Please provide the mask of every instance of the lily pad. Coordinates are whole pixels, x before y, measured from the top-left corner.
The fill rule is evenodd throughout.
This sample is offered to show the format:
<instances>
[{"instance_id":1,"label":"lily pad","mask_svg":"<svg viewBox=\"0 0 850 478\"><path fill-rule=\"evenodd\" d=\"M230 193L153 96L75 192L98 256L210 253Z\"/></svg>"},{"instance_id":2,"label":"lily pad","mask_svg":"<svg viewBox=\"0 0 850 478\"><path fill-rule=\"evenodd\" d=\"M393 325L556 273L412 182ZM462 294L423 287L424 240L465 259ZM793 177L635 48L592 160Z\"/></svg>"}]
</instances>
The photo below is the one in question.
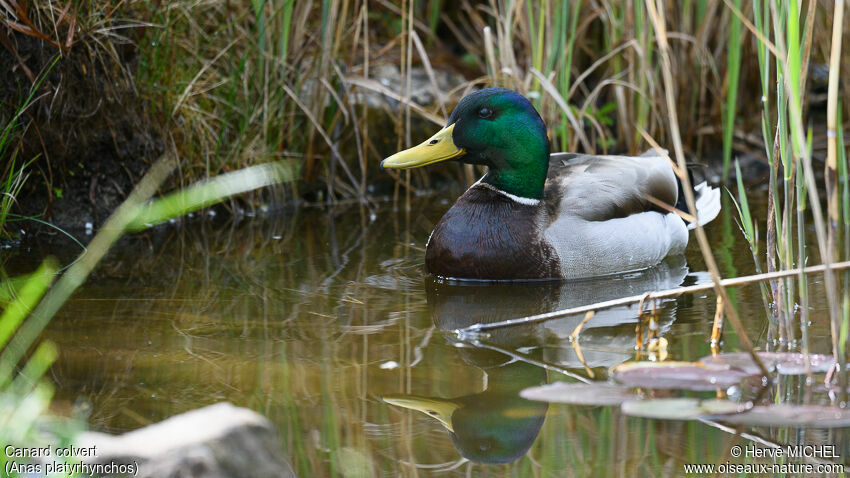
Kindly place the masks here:
<instances>
[{"instance_id":1,"label":"lily pad","mask_svg":"<svg viewBox=\"0 0 850 478\"><path fill-rule=\"evenodd\" d=\"M850 409L843 409L831 406L815 405L774 404L772 405L756 406L745 413L714 418L728 424L758 426L785 426L803 428L837 428L850 426Z\"/></svg>"},{"instance_id":2,"label":"lily pad","mask_svg":"<svg viewBox=\"0 0 850 478\"><path fill-rule=\"evenodd\" d=\"M712 390L736 385L753 374L740 370L727 367L708 367L698 362L627 362L611 368L612 376L620 383L626 386L659 389L680 389L700 391Z\"/></svg>"},{"instance_id":3,"label":"lily pad","mask_svg":"<svg viewBox=\"0 0 850 478\"><path fill-rule=\"evenodd\" d=\"M624 414L637 417L673 420L691 420L707 416L713 416L724 415L724 421L727 414L739 414L746 411L752 405L734 402L729 400L714 399L702 400L692 398L660 398L662 399L636 400L622 403L622 410Z\"/></svg>"},{"instance_id":4,"label":"lily pad","mask_svg":"<svg viewBox=\"0 0 850 478\"><path fill-rule=\"evenodd\" d=\"M805 355L801 353L759 352L757 354L769 371L774 371L783 375L801 375L806 373L806 366ZM749 353L742 352L740 353L728 353L715 356L708 356L701 358L698 362L710 368L718 368L727 367L745 371L752 374L760 374L760 370L753 360ZM831 355L817 354L809 354L810 365L813 373L819 373L827 371L836 363Z\"/></svg>"},{"instance_id":5,"label":"lily pad","mask_svg":"<svg viewBox=\"0 0 850 478\"><path fill-rule=\"evenodd\" d=\"M578 383L556 382L551 384L535 387L526 388L520 392L520 396L530 400L578 405L600 406L617 405L637 398L635 394L627 387L605 382Z\"/></svg>"}]
</instances>

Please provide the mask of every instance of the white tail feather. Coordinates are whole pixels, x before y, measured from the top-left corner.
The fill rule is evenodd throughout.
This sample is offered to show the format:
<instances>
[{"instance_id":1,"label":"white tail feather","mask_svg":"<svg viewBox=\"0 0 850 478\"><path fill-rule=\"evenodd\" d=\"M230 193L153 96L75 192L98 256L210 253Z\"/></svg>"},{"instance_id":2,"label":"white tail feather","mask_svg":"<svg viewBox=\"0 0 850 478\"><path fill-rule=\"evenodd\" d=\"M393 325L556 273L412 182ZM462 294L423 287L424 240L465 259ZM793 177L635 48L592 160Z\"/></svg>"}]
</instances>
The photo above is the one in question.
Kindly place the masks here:
<instances>
[{"instance_id":1,"label":"white tail feather","mask_svg":"<svg viewBox=\"0 0 850 478\"><path fill-rule=\"evenodd\" d=\"M719 213L721 208L720 193L720 189L709 186L705 181L694 187L696 195L695 200L699 225L702 226L713 220ZM694 229L697 225L694 223L689 223L688 229Z\"/></svg>"}]
</instances>

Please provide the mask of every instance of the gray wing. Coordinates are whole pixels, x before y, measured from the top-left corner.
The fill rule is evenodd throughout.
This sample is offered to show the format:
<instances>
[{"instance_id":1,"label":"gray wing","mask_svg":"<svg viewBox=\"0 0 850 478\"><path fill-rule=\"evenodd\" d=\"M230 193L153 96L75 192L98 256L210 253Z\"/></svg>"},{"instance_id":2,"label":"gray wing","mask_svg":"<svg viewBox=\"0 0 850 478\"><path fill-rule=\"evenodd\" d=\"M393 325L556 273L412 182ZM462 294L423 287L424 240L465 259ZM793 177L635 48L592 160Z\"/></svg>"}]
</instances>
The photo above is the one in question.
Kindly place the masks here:
<instances>
[{"instance_id":1,"label":"gray wing","mask_svg":"<svg viewBox=\"0 0 850 478\"><path fill-rule=\"evenodd\" d=\"M674 172L668 159L646 153L640 157L589 155L569 153L556 153L551 155L545 190L546 201L551 220L567 215L590 221L604 221L652 210L661 210L646 198L651 197L670 205L677 204L678 187Z\"/></svg>"}]
</instances>

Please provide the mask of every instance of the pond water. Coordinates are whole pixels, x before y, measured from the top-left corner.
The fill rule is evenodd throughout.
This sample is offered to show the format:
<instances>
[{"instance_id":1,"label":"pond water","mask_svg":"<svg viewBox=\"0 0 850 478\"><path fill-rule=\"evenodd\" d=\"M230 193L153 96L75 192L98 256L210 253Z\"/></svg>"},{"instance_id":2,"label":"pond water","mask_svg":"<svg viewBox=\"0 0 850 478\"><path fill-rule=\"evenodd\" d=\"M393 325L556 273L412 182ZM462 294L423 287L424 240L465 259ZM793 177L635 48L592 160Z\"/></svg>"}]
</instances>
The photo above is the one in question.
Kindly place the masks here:
<instances>
[{"instance_id":1,"label":"pond water","mask_svg":"<svg viewBox=\"0 0 850 478\"><path fill-rule=\"evenodd\" d=\"M51 373L58 392L54 406L59 412L86 411L91 429L118 432L134 429L192 409L224 400L259 411L277 425L286 454L299 476L681 476L684 463L745 463L759 460L731 456L732 446L754 443L718 425L689 421L665 421L627 417L616 407L573 406L529 401L517 396L526 387L590 376L604 380L611 366L640 356L635 350L636 307L602 311L585 325L578 350L568 338L582 317L569 317L531 326L501 329L476 344L463 342L449 331L478 322L491 322L710 280L693 237L686 254L649 271L617 277L559 283L480 285L442 283L424 273L424 246L432 228L454 198L450 195L415 200L409 209L385 202L372 212L356 206L302 209L292 214L239 222L196 218L121 240L51 324L45 336L59 345L61 354ZM694 360L710 353L708 342L715 309L714 293L709 292L658 302L658 323L671 360ZM707 229L718 263L726 277L754 273L751 255L733 219L734 207L727 200L722 213ZM843 463L850 457L846 431L744 427L740 430L774 443L834 443ZM749 285L733 292L750 339L766 349L767 323L758 287ZM829 327L818 276L812 277L811 351L830 353ZM33 247L6 261L8 274L27 272L47 253L69 263L78 251L69 245ZM777 400L798 395L800 377L791 377L772 390ZM739 351L730 326L724 336L723 351ZM656 396L716 396L715 392L702 393L654 392Z\"/></svg>"}]
</instances>

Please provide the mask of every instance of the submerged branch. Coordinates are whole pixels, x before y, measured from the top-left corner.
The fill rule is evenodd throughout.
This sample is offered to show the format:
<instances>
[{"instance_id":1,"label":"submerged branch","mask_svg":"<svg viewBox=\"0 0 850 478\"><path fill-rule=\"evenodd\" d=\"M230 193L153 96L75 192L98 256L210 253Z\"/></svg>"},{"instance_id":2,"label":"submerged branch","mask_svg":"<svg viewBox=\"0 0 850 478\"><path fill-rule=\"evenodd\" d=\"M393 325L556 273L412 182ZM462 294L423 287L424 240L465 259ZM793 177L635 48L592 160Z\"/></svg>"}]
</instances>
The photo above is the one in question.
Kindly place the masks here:
<instances>
[{"instance_id":1,"label":"submerged branch","mask_svg":"<svg viewBox=\"0 0 850 478\"><path fill-rule=\"evenodd\" d=\"M476 324L453 331L461 337L469 337L484 331L507 327L537 323L572 315L607 309L614 307L634 304L648 300L677 297L681 295L710 290L714 288L716 284L710 283L653 292L595 303L593 304L515 319L483 324ZM720 281L721 287L731 287L795 276L802 273L807 274L823 273L828 268L824 265L807 267L733 278L725 279ZM830 270L836 270L850 269L850 261L831 263Z\"/></svg>"},{"instance_id":2,"label":"submerged branch","mask_svg":"<svg viewBox=\"0 0 850 478\"><path fill-rule=\"evenodd\" d=\"M508 356L515 360L543 368L544 369L557 372L584 383L591 383L592 380L558 365L535 359L529 356L507 348L491 343L475 339L467 341L463 336L461 340L466 341L472 346L479 348L492 350ZM588 372L592 375L592 371L585 365Z\"/></svg>"}]
</instances>

